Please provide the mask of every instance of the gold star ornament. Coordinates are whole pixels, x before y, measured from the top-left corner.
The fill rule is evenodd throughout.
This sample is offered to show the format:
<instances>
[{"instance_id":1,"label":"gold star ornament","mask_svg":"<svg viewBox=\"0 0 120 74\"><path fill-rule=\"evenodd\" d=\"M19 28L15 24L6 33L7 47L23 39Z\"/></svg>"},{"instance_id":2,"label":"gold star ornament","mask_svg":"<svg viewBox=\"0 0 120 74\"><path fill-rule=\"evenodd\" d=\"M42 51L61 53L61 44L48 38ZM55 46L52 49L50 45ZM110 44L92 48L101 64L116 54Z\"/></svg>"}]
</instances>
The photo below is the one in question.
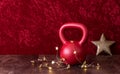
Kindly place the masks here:
<instances>
[{"instance_id":1,"label":"gold star ornament","mask_svg":"<svg viewBox=\"0 0 120 74\"><path fill-rule=\"evenodd\" d=\"M112 54L110 50L110 46L114 43L116 42L114 41L110 41L106 40L105 36L103 35L105 34L102 34L100 40L98 41L92 41L93 44L97 46L97 50L96 55L98 55L102 52L104 51L105 52L109 54L109 55L113 55Z\"/></svg>"}]
</instances>

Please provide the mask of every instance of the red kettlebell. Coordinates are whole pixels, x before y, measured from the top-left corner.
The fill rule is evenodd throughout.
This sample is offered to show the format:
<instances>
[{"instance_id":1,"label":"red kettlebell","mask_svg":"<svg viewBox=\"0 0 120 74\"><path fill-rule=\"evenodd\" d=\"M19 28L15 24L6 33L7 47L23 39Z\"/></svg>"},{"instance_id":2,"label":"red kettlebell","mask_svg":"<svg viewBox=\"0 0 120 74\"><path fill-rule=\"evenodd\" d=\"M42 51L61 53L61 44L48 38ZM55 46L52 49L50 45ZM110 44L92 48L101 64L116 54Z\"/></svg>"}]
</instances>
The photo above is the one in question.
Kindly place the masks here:
<instances>
[{"instance_id":1,"label":"red kettlebell","mask_svg":"<svg viewBox=\"0 0 120 74\"><path fill-rule=\"evenodd\" d=\"M59 36L63 44L63 45L60 51L60 57L64 62L66 64L74 65L75 64L82 63L85 59L86 55L84 50L82 46L82 45L85 40L87 36L87 31L86 27L82 24L78 23L67 23L62 26L61 27L59 31ZM68 28L69 27L74 28L72 27L77 28L78 28L82 30L83 35L80 41L66 41L64 37L62 31L64 30L62 29Z\"/></svg>"}]
</instances>

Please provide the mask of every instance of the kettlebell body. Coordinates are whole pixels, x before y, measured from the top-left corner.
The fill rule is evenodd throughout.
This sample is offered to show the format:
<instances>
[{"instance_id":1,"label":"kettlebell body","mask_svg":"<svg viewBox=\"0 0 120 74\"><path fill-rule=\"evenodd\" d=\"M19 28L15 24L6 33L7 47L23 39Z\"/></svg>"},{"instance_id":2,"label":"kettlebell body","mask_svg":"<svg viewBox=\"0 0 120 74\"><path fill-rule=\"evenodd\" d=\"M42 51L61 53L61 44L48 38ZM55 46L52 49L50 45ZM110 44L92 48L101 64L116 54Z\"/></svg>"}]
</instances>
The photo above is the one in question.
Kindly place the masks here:
<instances>
[{"instance_id":1,"label":"kettlebell body","mask_svg":"<svg viewBox=\"0 0 120 74\"><path fill-rule=\"evenodd\" d=\"M85 55L85 50L84 50L82 45L86 38L87 32L86 27L83 25L79 23L68 23L66 24L65 24L60 28L59 33L60 38L63 44L62 48L60 50L60 58L63 59L64 63L72 65L76 64L81 63L85 60L86 54ZM73 28L73 27L81 29L83 33L83 35L80 41L66 41L66 40L63 35L62 31L64 30L62 29L68 28L69 27Z\"/></svg>"}]
</instances>

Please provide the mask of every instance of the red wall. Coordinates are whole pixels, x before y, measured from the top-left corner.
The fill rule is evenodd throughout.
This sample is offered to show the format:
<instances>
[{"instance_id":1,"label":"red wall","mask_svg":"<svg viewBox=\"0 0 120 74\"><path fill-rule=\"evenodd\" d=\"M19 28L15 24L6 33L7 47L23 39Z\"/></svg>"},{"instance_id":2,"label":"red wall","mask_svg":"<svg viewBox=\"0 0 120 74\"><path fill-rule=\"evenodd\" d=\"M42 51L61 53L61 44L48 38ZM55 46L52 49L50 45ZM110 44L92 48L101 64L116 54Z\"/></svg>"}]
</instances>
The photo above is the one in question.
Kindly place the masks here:
<instances>
[{"instance_id":1,"label":"red wall","mask_svg":"<svg viewBox=\"0 0 120 74\"><path fill-rule=\"evenodd\" d=\"M0 2L0 54L55 54L55 46L60 46L61 48L62 44L59 38L58 33L59 28L65 23L70 22L77 22L82 23L87 27L88 31L88 37L84 45L84 50L88 52L90 54L95 54L96 50L96 47L90 42L94 40L99 40L100 37L102 33L104 33L106 37L107 40L113 40L117 42L115 44L111 46L111 52L114 54L120 54L120 1L118 0L3 0L1 1ZM79 40L81 36L82 35L80 31L76 29L66 29L64 33L66 38L69 40L71 39L75 40Z\"/></svg>"}]
</instances>

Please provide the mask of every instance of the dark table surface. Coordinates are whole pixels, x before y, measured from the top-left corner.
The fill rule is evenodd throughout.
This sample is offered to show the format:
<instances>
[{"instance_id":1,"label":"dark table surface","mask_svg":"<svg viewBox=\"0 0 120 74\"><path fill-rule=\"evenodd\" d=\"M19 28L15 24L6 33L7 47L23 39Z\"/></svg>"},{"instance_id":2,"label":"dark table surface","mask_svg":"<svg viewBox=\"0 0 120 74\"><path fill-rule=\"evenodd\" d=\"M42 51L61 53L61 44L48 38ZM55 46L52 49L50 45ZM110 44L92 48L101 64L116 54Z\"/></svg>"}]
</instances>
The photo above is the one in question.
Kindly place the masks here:
<instances>
[{"instance_id":1,"label":"dark table surface","mask_svg":"<svg viewBox=\"0 0 120 74\"><path fill-rule=\"evenodd\" d=\"M94 62L94 67L92 67L92 66L86 69L82 69L79 65L72 66L68 69L60 68L58 69L54 67L52 70L44 69L42 67L41 71L38 66L39 65L41 64L35 64L34 67L31 63L31 61L36 60L37 60L38 56L32 55L0 55L0 74L120 74L120 55L106 56L101 56L91 57L91 55L89 59L90 59L90 61L88 60L89 64L91 62ZM51 55L45 55L47 59L48 60L52 60L56 59L55 56ZM99 63L100 64L100 68L98 69L96 68L95 63ZM93 60L92 61L91 59L95 59ZM41 57L43 56L42 54Z\"/></svg>"}]
</instances>

